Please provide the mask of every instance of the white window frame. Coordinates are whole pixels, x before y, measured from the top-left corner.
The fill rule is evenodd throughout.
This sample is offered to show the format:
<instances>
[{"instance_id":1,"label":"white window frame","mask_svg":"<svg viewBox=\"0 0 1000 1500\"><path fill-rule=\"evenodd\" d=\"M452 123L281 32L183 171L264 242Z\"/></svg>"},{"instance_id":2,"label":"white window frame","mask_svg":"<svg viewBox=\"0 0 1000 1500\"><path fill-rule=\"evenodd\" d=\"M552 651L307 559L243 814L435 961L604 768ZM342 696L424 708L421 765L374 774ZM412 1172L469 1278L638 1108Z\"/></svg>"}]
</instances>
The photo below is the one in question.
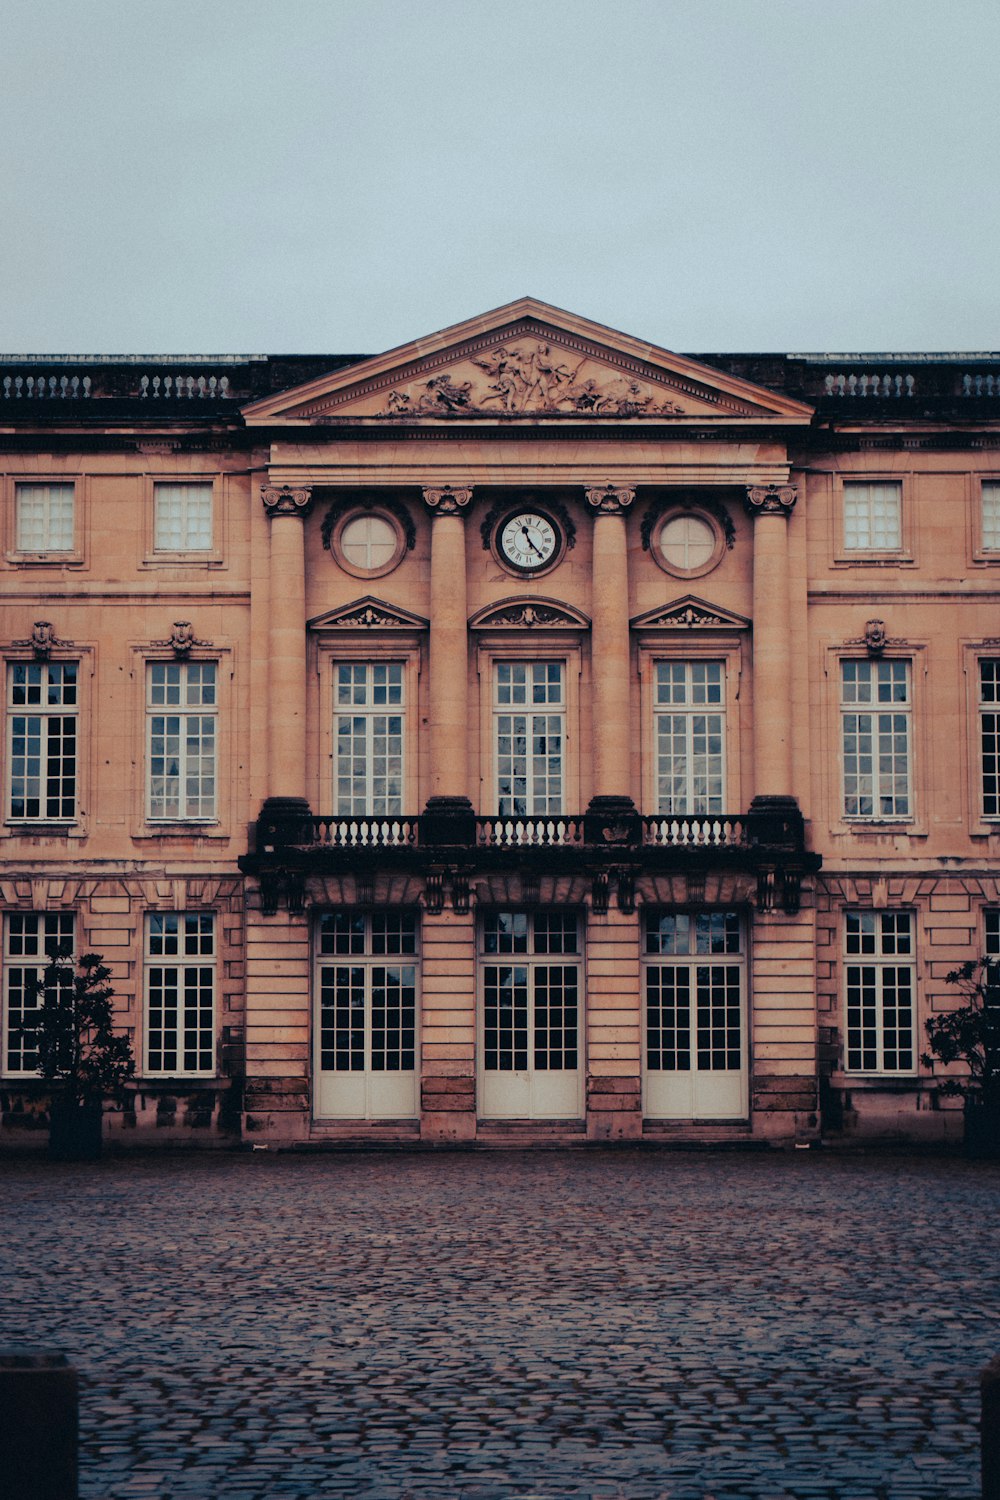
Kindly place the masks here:
<instances>
[{"instance_id":1,"label":"white window frame","mask_svg":"<svg viewBox=\"0 0 1000 1500\"><path fill-rule=\"evenodd\" d=\"M977 522L977 538L975 552L990 560L1000 560L1000 478L992 477L984 477L980 480L979 511Z\"/></svg>"},{"instance_id":2,"label":"white window frame","mask_svg":"<svg viewBox=\"0 0 1000 1500\"><path fill-rule=\"evenodd\" d=\"M12 1066L11 1050L18 1027L12 1022L13 1000L17 995L17 1011L22 1021L37 1007L22 1006L25 984L29 975L41 977L49 959L68 949L71 955L75 948L75 917L73 912L30 912L12 911L3 914L3 987L0 1065L0 1075L11 1078L32 1078L38 1075L37 1055L28 1039L32 1030L30 1022L25 1027L25 1045L19 1047L20 1061ZM24 1067L25 1054L32 1065Z\"/></svg>"},{"instance_id":3,"label":"white window frame","mask_svg":"<svg viewBox=\"0 0 1000 1500\"><path fill-rule=\"evenodd\" d=\"M145 742L146 752L145 797L146 819L150 824L215 824L218 820L219 801L220 729L219 702L220 662L215 658L201 658L184 660L152 658L145 662ZM156 808L154 761L157 720L178 719L177 772L170 776L165 772L160 779L177 785L177 812L169 812ZM210 811L203 806L190 811L185 788L192 768L189 741L189 723L196 718L211 724L211 751L203 752L211 758L210 770L201 772L203 778L210 777L212 784ZM187 696L193 668L203 671L210 667L214 674L214 703L205 704L180 701L176 704L153 701L155 674L159 669L177 669L182 696Z\"/></svg>"},{"instance_id":4,"label":"white window frame","mask_svg":"<svg viewBox=\"0 0 1000 1500\"><path fill-rule=\"evenodd\" d=\"M153 480L153 552L159 555L168 554L174 555L185 554L207 555L213 553L215 546L215 486L211 478L191 477ZM170 520L165 507L172 500L179 508L178 540L167 540L165 536ZM196 501L207 501L207 537L203 524L199 524Z\"/></svg>"},{"instance_id":5,"label":"white window frame","mask_svg":"<svg viewBox=\"0 0 1000 1500\"><path fill-rule=\"evenodd\" d=\"M492 714L493 802L500 817L529 818L565 815L568 810L566 794L567 685L565 660L558 658L524 658L515 653L494 659L491 682ZM519 720L525 720L523 758L503 749L508 740L516 744ZM525 673L524 702L517 701L520 685L515 678L520 669ZM507 760L523 763L523 775L506 768ZM524 797L514 796L513 780L524 782ZM545 744L540 756L535 754L534 748L539 733ZM558 734L557 749L553 752L549 742L554 732ZM536 773L536 763L541 758L545 767L543 774ZM558 778L558 790L548 790L549 784ZM558 772L548 769L558 760ZM540 690L546 695L540 699L534 696ZM523 809L512 805L524 800ZM557 696L548 696L557 687Z\"/></svg>"},{"instance_id":6,"label":"white window frame","mask_svg":"<svg viewBox=\"0 0 1000 1500\"><path fill-rule=\"evenodd\" d=\"M981 656L976 658L977 715L977 746L979 771L978 810L983 820L993 823L1000 818L1000 658ZM987 682L987 667L992 678L992 683Z\"/></svg>"},{"instance_id":7,"label":"white window frame","mask_svg":"<svg viewBox=\"0 0 1000 1500\"><path fill-rule=\"evenodd\" d=\"M332 663L332 747L333 765L332 788L333 812L336 817L398 817L406 814L407 669L403 657L374 660L341 659ZM342 791L342 764L354 765L360 760L364 791L361 797ZM349 687L348 673L365 696L353 703L341 697L344 689ZM390 781L394 775L399 795L376 790L382 780ZM376 775L376 766L380 757L389 763L398 762L398 769ZM360 753L353 753L358 746L357 727L361 725ZM389 725L398 719L398 728L394 731ZM379 701L378 694L385 692L385 700ZM352 752L343 760L344 751Z\"/></svg>"},{"instance_id":8,"label":"white window frame","mask_svg":"<svg viewBox=\"0 0 1000 1500\"><path fill-rule=\"evenodd\" d=\"M143 1074L150 1077L215 1077L217 1070L218 919L213 911L147 912L144 925L144 983ZM170 1025L161 1015L173 996L174 1021ZM167 1066L165 1054L174 1058L174 1067Z\"/></svg>"},{"instance_id":9,"label":"white window frame","mask_svg":"<svg viewBox=\"0 0 1000 1500\"><path fill-rule=\"evenodd\" d=\"M843 937L844 987L844 1073L853 1075L913 1077L917 1074L918 1048L917 1021L917 979L915 914L908 910L851 909L844 912ZM893 1005L905 1006L905 1021L892 1027ZM895 1045L892 1040L898 1031L899 1037ZM904 999L899 999L901 987Z\"/></svg>"},{"instance_id":10,"label":"white window frame","mask_svg":"<svg viewBox=\"0 0 1000 1500\"><path fill-rule=\"evenodd\" d=\"M845 477L842 487L843 550L845 554L897 554L903 551L903 485L901 479L866 480ZM890 533L884 523L887 515L895 520ZM878 533L882 524L883 534Z\"/></svg>"},{"instance_id":11,"label":"white window frame","mask_svg":"<svg viewBox=\"0 0 1000 1500\"><path fill-rule=\"evenodd\" d=\"M657 788L652 810L657 814L685 816L716 815L731 811L727 805L726 706L726 661L724 659L660 658L653 663L652 680L654 732L654 774ZM679 799L664 790L664 783L677 780L681 773L685 784ZM682 741L679 759L683 767L682 773L673 768L675 760L674 741ZM671 731L668 743L663 739L667 722L681 726L679 735ZM671 691L679 687L683 696L672 701L661 696L664 690ZM718 749L698 748L701 743L715 738ZM704 794L698 794L699 782L705 782ZM674 682L663 681L668 673Z\"/></svg>"},{"instance_id":12,"label":"white window frame","mask_svg":"<svg viewBox=\"0 0 1000 1500\"><path fill-rule=\"evenodd\" d=\"M17 555L40 558L51 557L58 562L73 557L76 552L76 486L73 480L19 479L14 482L14 550ZM36 525L40 535L33 539L29 537L25 503L30 499L42 509Z\"/></svg>"},{"instance_id":13,"label":"white window frame","mask_svg":"<svg viewBox=\"0 0 1000 1500\"><path fill-rule=\"evenodd\" d=\"M843 656L838 660L839 739L841 782L840 817L848 823L912 823L914 819L913 708L913 662L909 659L890 657L878 658ZM852 733L869 736L868 772L856 772L857 780L867 789L849 793L848 767L851 756L861 757L861 750L849 751L848 735ZM894 756L898 753L897 737L901 731L904 742L905 793L898 793L893 783L898 771L883 772L881 742L885 734L892 742L890 753ZM850 696L848 668L865 669L875 695L867 698ZM883 675L891 692L899 680L905 684L906 699L878 698ZM851 810L849 800L863 801L866 797L871 803L871 811ZM905 797L906 808L898 808L895 803ZM859 669L855 681L859 686L864 676ZM889 810L883 809L882 804L888 800L894 804Z\"/></svg>"},{"instance_id":14,"label":"white window frame","mask_svg":"<svg viewBox=\"0 0 1000 1500\"><path fill-rule=\"evenodd\" d=\"M910 472L887 473L869 470L853 472L849 470L830 472L830 534L834 567L915 567L914 496L914 475ZM868 516L871 523L876 490L890 485L898 488L899 499L898 544L893 546L876 544L869 524L869 545L859 545L860 537L852 536L848 518L848 507L852 500L860 504L862 500L861 490L867 490Z\"/></svg>"},{"instance_id":15,"label":"white window frame","mask_svg":"<svg viewBox=\"0 0 1000 1500\"><path fill-rule=\"evenodd\" d=\"M742 724L743 706L740 694L743 658L740 638L729 631L715 634L701 633L697 639L678 641L674 638L666 643L652 631L644 631L637 645L637 664L640 687L640 742L642 749L641 797L643 810L652 813L659 801L657 737L657 668L660 663L721 663L723 670L723 704L721 710L724 716L723 777L723 812L737 813L743 808L743 783L741 745L751 745L750 724Z\"/></svg>"},{"instance_id":16,"label":"white window frame","mask_svg":"<svg viewBox=\"0 0 1000 1500\"><path fill-rule=\"evenodd\" d=\"M337 710L335 686L338 664L403 662L405 714L404 729L404 777L403 816L414 815L424 801L420 782L421 742L416 729L427 711L420 683L423 642L421 635L410 629L387 630L384 635L374 638L370 632L321 623L312 625L317 634L309 639L313 668L307 684L307 715L320 729L310 746L310 782L313 806L327 816L334 796L337 756L334 727Z\"/></svg>"},{"instance_id":17,"label":"white window frame","mask_svg":"<svg viewBox=\"0 0 1000 1500\"><path fill-rule=\"evenodd\" d=\"M6 735L7 769L5 791L5 819L11 826L74 825L78 818L81 764L80 719L82 664L78 659L47 661L9 659L6 666ZM34 814L14 811L15 773L28 758L27 751L14 752L24 741L24 736L15 734L15 725L22 720L37 721L37 728L26 732L37 738L37 774L30 777L26 769L17 778L24 783L35 782L38 788L39 811ZM39 703L16 703L17 677L22 671L28 679L31 674L38 673ZM48 703L42 700L54 686L56 673L62 674L66 686L68 669L72 669L73 694L70 703ZM58 795L59 811L52 811L47 787L57 767L72 761L71 777L63 771L58 774L72 790ZM69 724L73 733L68 740L64 737ZM25 794L20 800L24 803L32 799Z\"/></svg>"}]
</instances>

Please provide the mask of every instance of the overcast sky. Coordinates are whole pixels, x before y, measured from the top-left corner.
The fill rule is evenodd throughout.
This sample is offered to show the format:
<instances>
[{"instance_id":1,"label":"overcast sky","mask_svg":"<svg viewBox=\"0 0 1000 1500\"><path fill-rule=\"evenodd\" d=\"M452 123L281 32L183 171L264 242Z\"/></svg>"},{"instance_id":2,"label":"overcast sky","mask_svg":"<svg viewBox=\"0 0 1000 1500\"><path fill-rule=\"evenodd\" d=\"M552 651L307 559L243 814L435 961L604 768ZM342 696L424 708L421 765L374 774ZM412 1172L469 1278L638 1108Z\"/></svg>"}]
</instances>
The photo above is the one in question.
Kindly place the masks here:
<instances>
[{"instance_id":1,"label":"overcast sky","mask_svg":"<svg viewBox=\"0 0 1000 1500\"><path fill-rule=\"evenodd\" d=\"M376 352L528 294L679 351L1000 349L1000 7L995 0L460 0L0 0L0 349L6 352Z\"/></svg>"}]
</instances>

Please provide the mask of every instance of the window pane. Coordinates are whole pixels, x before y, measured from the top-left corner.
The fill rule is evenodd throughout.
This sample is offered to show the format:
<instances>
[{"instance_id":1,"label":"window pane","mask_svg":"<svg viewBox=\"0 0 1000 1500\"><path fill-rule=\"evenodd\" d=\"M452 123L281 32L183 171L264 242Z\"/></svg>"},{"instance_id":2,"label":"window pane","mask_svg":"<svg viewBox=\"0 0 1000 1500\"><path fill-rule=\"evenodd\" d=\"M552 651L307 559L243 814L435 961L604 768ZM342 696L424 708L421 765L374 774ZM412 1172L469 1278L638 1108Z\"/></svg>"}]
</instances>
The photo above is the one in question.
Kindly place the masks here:
<instances>
[{"instance_id":1,"label":"window pane","mask_svg":"<svg viewBox=\"0 0 1000 1500\"><path fill-rule=\"evenodd\" d=\"M157 483L154 487L154 546L156 550L175 551L206 551L212 548L212 501L213 487L211 483Z\"/></svg>"},{"instance_id":2,"label":"window pane","mask_svg":"<svg viewBox=\"0 0 1000 1500\"><path fill-rule=\"evenodd\" d=\"M74 484L17 484L15 494L16 518L16 546L18 550L28 552L72 551L74 542Z\"/></svg>"},{"instance_id":3,"label":"window pane","mask_svg":"<svg viewBox=\"0 0 1000 1500\"><path fill-rule=\"evenodd\" d=\"M897 482L876 483L846 482L843 489L844 517L844 549L879 551L897 550L902 546L901 523L901 508L902 486Z\"/></svg>"}]
</instances>

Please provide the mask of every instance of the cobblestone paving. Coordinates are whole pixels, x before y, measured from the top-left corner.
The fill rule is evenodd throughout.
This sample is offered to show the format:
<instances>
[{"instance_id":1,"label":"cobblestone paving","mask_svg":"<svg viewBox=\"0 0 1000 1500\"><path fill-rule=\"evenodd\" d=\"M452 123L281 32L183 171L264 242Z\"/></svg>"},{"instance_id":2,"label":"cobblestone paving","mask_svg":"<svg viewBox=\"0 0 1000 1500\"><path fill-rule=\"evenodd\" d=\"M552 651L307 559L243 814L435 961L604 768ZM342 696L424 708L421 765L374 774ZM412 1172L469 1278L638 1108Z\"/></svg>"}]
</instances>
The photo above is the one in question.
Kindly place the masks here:
<instances>
[{"instance_id":1,"label":"cobblestone paving","mask_svg":"<svg viewBox=\"0 0 1000 1500\"><path fill-rule=\"evenodd\" d=\"M554 1500L972 1500L978 1493L978 1369L1000 1349L1000 1167L942 1158L627 1151L137 1158L77 1167L10 1161L1 1170L3 1338L65 1349L82 1373L83 1500L286 1500L333 1496L420 1500Z\"/></svg>"}]
</instances>

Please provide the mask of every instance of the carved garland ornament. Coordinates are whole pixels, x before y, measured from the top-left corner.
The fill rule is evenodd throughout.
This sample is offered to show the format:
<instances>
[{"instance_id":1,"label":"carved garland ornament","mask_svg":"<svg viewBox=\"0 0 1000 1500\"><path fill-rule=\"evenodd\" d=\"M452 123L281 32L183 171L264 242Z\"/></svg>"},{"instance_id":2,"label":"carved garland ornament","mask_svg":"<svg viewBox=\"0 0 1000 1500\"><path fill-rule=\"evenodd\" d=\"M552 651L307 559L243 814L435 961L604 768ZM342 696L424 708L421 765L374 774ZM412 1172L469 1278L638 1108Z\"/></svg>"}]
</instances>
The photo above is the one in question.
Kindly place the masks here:
<instances>
[{"instance_id":1,"label":"carved garland ornament","mask_svg":"<svg viewBox=\"0 0 1000 1500\"><path fill-rule=\"evenodd\" d=\"M391 416L518 413L610 416L683 415L683 407L658 395L656 388L625 375L614 375L607 378L580 377L592 356L585 355L571 368L550 344L540 341L525 341L510 346L500 345L470 360L484 375L458 381L446 370L426 380L390 391L383 414ZM595 362L595 369L604 374L602 367Z\"/></svg>"},{"instance_id":2,"label":"carved garland ornament","mask_svg":"<svg viewBox=\"0 0 1000 1500\"><path fill-rule=\"evenodd\" d=\"M72 647L74 643L57 637L50 622L37 620L33 625L30 637L26 639L13 640L11 644L16 648L30 648L36 660L48 660L52 649L59 647Z\"/></svg>"},{"instance_id":3,"label":"carved garland ornament","mask_svg":"<svg viewBox=\"0 0 1000 1500\"><path fill-rule=\"evenodd\" d=\"M161 640L154 640L151 644L155 647L167 647L173 650L176 656L180 659L186 658L194 647L210 647L213 642L196 638L190 621L175 621L169 638Z\"/></svg>"}]
</instances>

